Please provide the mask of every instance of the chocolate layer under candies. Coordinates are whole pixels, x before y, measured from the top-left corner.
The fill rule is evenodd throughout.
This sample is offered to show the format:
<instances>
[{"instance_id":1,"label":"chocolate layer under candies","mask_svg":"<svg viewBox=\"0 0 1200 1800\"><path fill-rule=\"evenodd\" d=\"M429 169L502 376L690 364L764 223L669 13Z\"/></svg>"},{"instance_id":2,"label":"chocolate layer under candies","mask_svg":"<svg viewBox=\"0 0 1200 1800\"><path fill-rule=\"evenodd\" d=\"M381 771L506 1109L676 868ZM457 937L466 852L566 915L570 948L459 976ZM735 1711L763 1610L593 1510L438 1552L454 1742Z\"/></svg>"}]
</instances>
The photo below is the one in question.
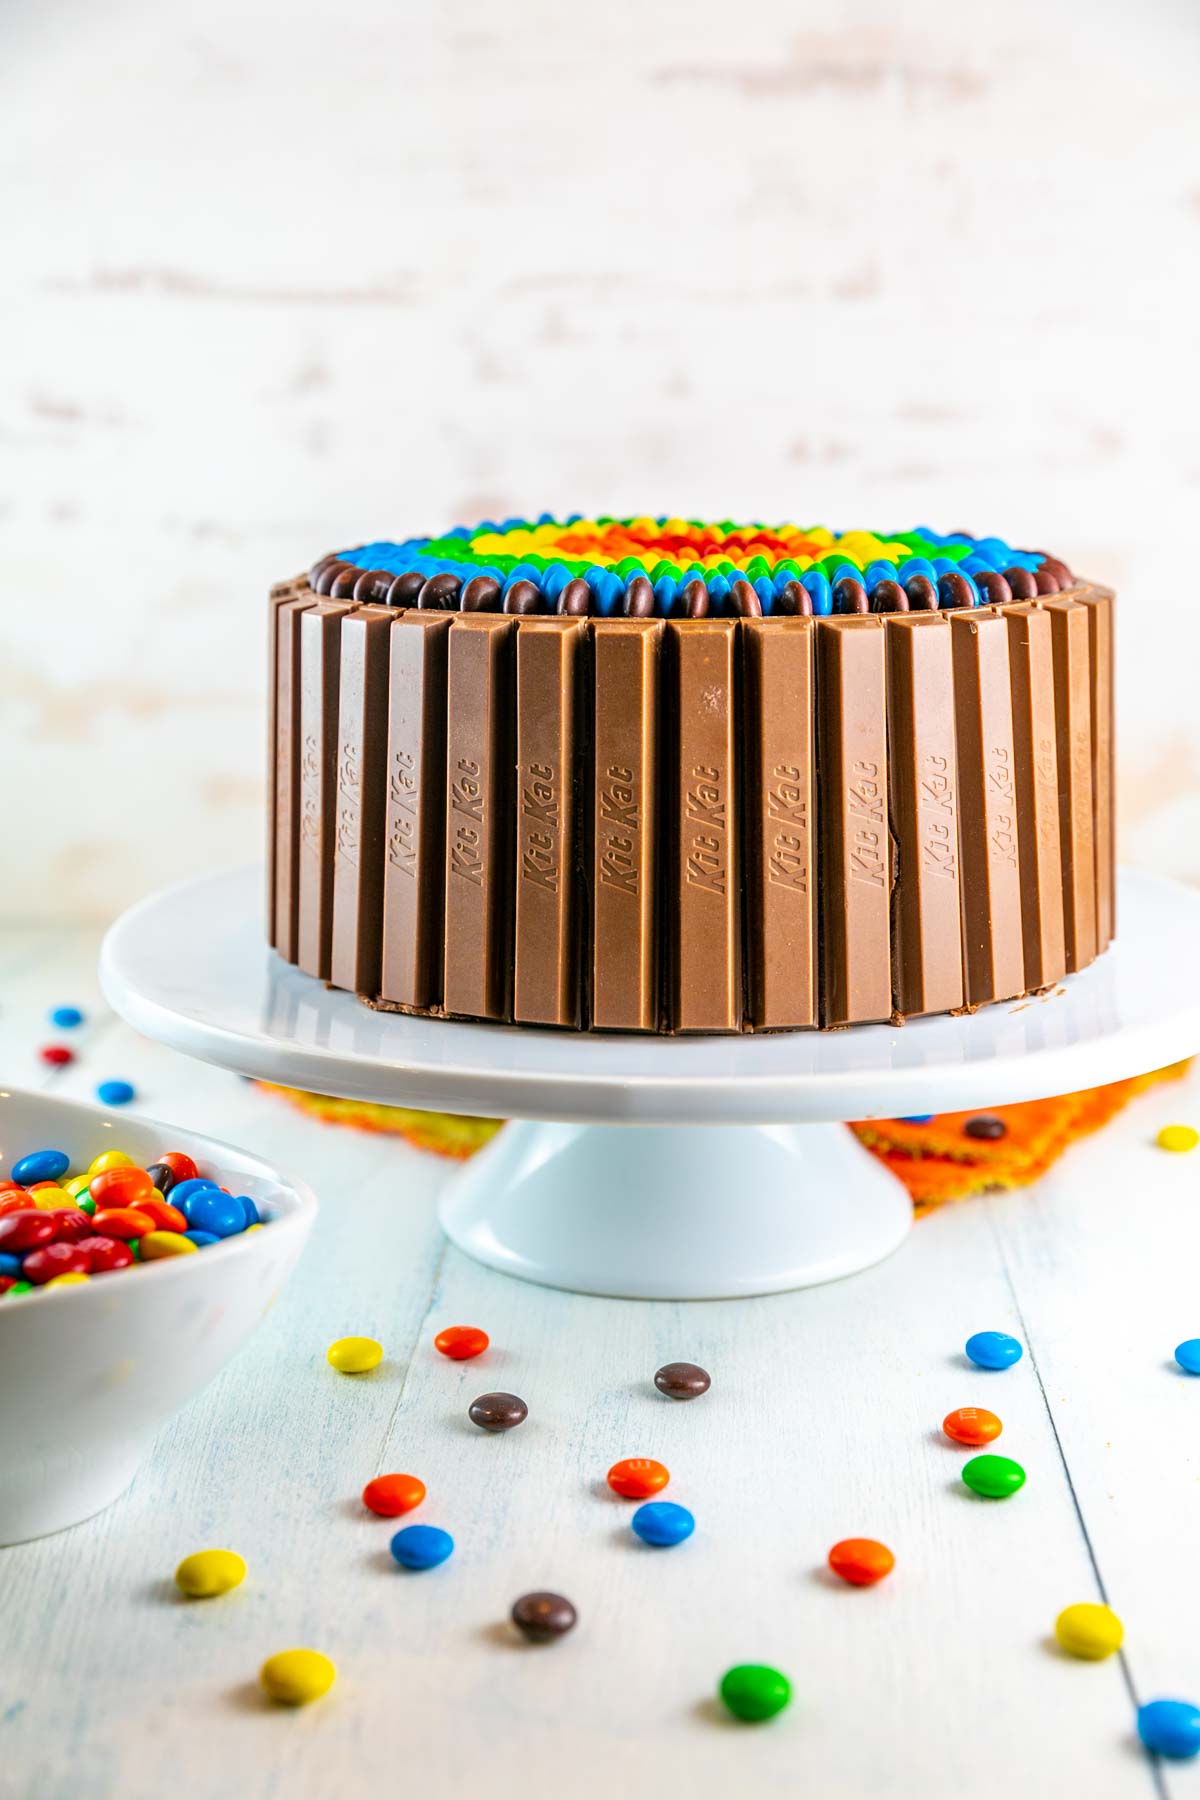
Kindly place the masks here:
<instances>
[{"instance_id":1,"label":"chocolate layer under candies","mask_svg":"<svg viewBox=\"0 0 1200 1800\"><path fill-rule=\"evenodd\" d=\"M271 593L269 939L286 961L385 1010L576 1030L705 1033L837 1027L973 1008L1048 988L1091 962L1113 937L1113 598L1046 553L956 531L834 532L822 526L540 516L330 554Z\"/></svg>"}]
</instances>

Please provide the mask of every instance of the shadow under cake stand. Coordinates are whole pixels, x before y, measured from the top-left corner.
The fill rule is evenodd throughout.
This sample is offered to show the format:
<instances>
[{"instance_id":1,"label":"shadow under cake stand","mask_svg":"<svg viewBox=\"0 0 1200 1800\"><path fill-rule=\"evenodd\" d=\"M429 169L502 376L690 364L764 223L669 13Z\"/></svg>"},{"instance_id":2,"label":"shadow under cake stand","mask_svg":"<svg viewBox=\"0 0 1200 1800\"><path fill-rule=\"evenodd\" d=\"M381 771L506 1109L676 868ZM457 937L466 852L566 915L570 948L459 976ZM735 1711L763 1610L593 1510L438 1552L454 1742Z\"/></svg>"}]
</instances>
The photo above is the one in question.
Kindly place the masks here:
<instances>
[{"instance_id":1,"label":"shadow under cake stand","mask_svg":"<svg viewBox=\"0 0 1200 1800\"><path fill-rule=\"evenodd\" d=\"M941 1112L1048 1097L1149 1071L1200 1051L1200 893L1144 874L1121 872L1118 900L1119 938L1094 965L1046 995L990 1006L974 1014L836 1031L697 1038L573 1034L381 1013L287 965L263 941L261 873L252 868L203 878L153 895L124 915L104 939L100 974L106 997L130 1025L175 1049L253 1077L345 1098L514 1120L448 1184L440 1202L441 1227L463 1252L510 1275L574 1291L642 1298L712 1298L782 1291L846 1276L879 1261L901 1243L912 1221L908 1194L840 1122Z\"/></svg>"}]
</instances>

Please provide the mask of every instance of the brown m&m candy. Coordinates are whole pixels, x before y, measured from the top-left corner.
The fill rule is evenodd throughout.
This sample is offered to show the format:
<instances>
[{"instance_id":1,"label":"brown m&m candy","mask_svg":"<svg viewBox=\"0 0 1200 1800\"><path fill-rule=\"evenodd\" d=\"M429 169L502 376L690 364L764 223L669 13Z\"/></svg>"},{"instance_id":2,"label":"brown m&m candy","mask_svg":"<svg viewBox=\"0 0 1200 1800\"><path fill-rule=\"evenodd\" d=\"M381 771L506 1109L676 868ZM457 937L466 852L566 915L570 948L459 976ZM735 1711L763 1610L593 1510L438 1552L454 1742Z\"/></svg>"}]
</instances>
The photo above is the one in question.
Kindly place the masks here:
<instances>
[{"instance_id":1,"label":"brown m&m candy","mask_svg":"<svg viewBox=\"0 0 1200 1800\"><path fill-rule=\"evenodd\" d=\"M1007 1132L1007 1128L1003 1120L992 1114L981 1114L968 1119L963 1128L965 1135L977 1140L992 1141L1003 1138Z\"/></svg>"},{"instance_id":2,"label":"brown m&m candy","mask_svg":"<svg viewBox=\"0 0 1200 1800\"><path fill-rule=\"evenodd\" d=\"M514 1394L502 1392L492 1392L480 1396L469 1406L469 1417L474 1424L486 1431L496 1433L505 1432L523 1423L528 1415L528 1409L524 1401Z\"/></svg>"},{"instance_id":3,"label":"brown m&m candy","mask_svg":"<svg viewBox=\"0 0 1200 1800\"><path fill-rule=\"evenodd\" d=\"M511 1621L529 1642L541 1644L550 1642L562 1637L572 1629L577 1621L576 1609L568 1599L559 1594L538 1591L522 1595L511 1608Z\"/></svg>"},{"instance_id":4,"label":"brown m&m candy","mask_svg":"<svg viewBox=\"0 0 1200 1800\"><path fill-rule=\"evenodd\" d=\"M671 1399L682 1401L690 1400L707 1392L711 1384L711 1377L702 1367L688 1362L676 1362L665 1365L658 1369L654 1377L654 1383L659 1392Z\"/></svg>"}]
</instances>

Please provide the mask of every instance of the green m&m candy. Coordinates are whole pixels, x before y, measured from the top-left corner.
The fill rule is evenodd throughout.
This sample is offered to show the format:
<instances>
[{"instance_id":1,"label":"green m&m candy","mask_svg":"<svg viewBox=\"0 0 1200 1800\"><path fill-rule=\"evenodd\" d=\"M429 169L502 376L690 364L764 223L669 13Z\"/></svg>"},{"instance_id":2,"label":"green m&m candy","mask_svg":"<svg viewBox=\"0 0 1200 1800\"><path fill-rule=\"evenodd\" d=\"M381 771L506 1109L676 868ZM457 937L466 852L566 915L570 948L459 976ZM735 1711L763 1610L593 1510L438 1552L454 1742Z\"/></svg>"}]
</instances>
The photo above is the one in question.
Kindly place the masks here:
<instances>
[{"instance_id":1,"label":"green m&m candy","mask_svg":"<svg viewBox=\"0 0 1200 1800\"><path fill-rule=\"evenodd\" d=\"M720 1683L720 1697L730 1712L743 1721L759 1722L775 1716L787 1706L791 1698L791 1683L781 1672L768 1666L748 1664L735 1666L727 1671Z\"/></svg>"},{"instance_id":2,"label":"green m&m candy","mask_svg":"<svg viewBox=\"0 0 1200 1800\"><path fill-rule=\"evenodd\" d=\"M1006 1457L992 1454L985 1454L974 1458L965 1464L961 1472L964 1483L973 1491L983 1497L994 1499L1006 1498L1017 1492L1024 1485L1026 1474L1020 1464Z\"/></svg>"}]
</instances>

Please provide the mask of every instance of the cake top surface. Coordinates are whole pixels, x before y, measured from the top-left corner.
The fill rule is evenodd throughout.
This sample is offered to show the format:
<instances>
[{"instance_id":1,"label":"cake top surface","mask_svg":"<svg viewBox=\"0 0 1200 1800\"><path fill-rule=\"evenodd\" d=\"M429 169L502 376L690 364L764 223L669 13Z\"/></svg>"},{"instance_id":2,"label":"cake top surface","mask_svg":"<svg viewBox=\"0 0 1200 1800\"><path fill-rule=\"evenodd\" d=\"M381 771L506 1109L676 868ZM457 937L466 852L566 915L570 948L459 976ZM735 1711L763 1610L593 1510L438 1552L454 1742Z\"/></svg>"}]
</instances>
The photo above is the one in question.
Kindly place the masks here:
<instances>
[{"instance_id":1,"label":"cake top surface","mask_svg":"<svg viewBox=\"0 0 1200 1800\"><path fill-rule=\"evenodd\" d=\"M962 532L941 534L926 526L894 532L855 530L838 533L824 526L699 521L674 517L596 518L542 514L535 520L515 518L455 527L440 537L369 543L325 559L313 573L335 564L377 577L370 597L384 598L385 578L407 577L415 600L419 585L438 579L438 604L451 606L470 587L470 608L669 616L689 612L736 613L894 611L916 606L968 606L1061 590L1073 580L1064 564L1043 552L1017 549L995 536L977 538ZM561 597L570 589L573 603L564 608Z\"/></svg>"}]
</instances>

